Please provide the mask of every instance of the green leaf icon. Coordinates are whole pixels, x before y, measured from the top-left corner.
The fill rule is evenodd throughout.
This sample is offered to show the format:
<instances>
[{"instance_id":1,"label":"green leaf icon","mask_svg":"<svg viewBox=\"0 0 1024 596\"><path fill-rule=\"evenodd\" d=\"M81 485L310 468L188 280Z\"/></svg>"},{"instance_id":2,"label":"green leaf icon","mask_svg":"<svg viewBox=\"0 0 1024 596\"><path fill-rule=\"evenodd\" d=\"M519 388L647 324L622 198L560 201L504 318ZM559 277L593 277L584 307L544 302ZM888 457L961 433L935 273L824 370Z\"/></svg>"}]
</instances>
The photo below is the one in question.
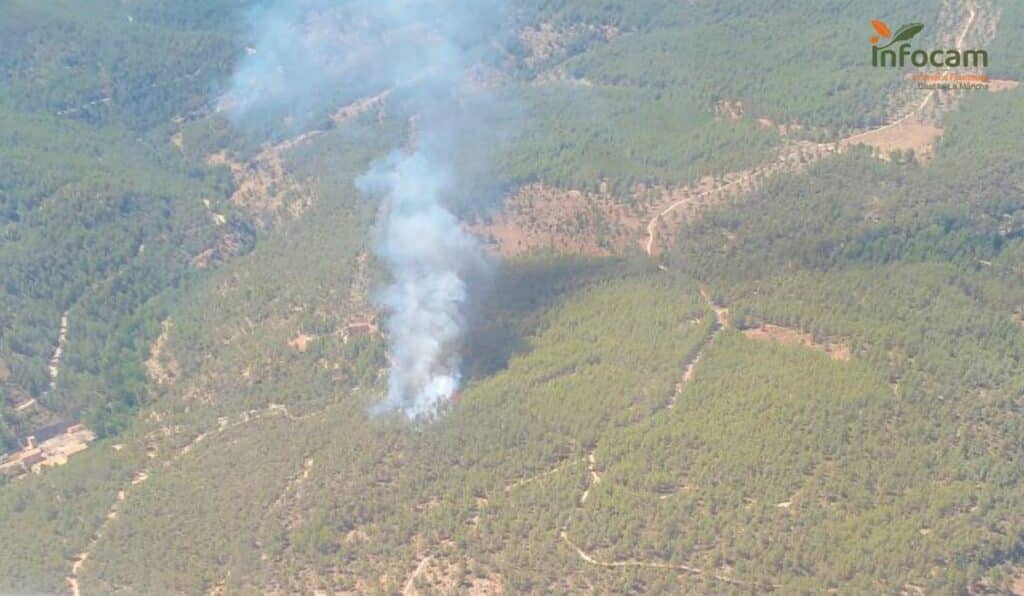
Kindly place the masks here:
<instances>
[{"instance_id":1,"label":"green leaf icon","mask_svg":"<svg viewBox=\"0 0 1024 596\"><path fill-rule=\"evenodd\" d=\"M908 41L917 35L924 27L924 25L920 23L913 23L909 24L906 24L900 27L895 34L893 40L894 42L903 41Z\"/></svg>"},{"instance_id":2,"label":"green leaf icon","mask_svg":"<svg viewBox=\"0 0 1024 596\"><path fill-rule=\"evenodd\" d=\"M924 25L920 23L908 23L910 24L905 24L898 28L890 42L884 47L887 48L895 43L909 41L922 31L924 27Z\"/></svg>"}]
</instances>

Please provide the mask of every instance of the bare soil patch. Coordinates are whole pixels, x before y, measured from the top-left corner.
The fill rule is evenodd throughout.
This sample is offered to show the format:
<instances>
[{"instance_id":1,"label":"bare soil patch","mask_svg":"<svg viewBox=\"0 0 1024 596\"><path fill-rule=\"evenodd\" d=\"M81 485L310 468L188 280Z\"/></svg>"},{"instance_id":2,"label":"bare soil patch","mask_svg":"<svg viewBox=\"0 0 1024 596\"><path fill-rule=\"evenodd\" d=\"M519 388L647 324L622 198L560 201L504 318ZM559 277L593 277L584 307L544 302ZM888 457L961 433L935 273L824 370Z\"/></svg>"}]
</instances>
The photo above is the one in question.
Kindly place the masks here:
<instances>
[{"instance_id":1,"label":"bare soil patch","mask_svg":"<svg viewBox=\"0 0 1024 596\"><path fill-rule=\"evenodd\" d=\"M302 134L278 144L266 146L256 157L247 163L239 161L226 151L221 151L208 156L207 164L218 166L225 166L229 169L237 187L231 197L233 203L245 208L254 215L257 223L265 226L286 215L297 217L309 207L313 198L310 190L291 175L285 166L283 156L287 152L327 132L323 129L316 129ZM330 118L337 126L372 110L382 112L390 91L386 91L377 95L359 100L338 109Z\"/></svg>"},{"instance_id":2,"label":"bare soil patch","mask_svg":"<svg viewBox=\"0 0 1024 596\"><path fill-rule=\"evenodd\" d=\"M523 60L524 64L531 68L552 60L567 57L570 47L586 37L608 41L618 36L620 32L617 27L609 25L577 24L567 27L557 27L550 23L541 23L537 27L527 26L520 31L519 38L527 54Z\"/></svg>"},{"instance_id":3,"label":"bare soil patch","mask_svg":"<svg viewBox=\"0 0 1024 596\"><path fill-rule=\"evenodd\" d=\"M257 221L261 222L265 225L286 212L294 216L300 215L311 203L312 198L308 190L287 172L279 148L274 146L261 152L252 162L246 163L236 161L224 151L213 154L207 160L210 165L228 166L237 187L231 197L232 203L245 208L257 217Z\"/></svg>"},{"instance_id":4,"label":"bare soil patch","mask_svg":"<svg viewBox=\"0 0 1024 596\"><path fill-rule=\"evenodd\" d=\"M378 120L382 119L384 107L387 99L392 91L388 90L377 95L354 102L339 109L331 117L332 121L337 125L341 125L367 112L374 110L378 111Z\"/></svg>"},{"instance_id":5,"label":"bare soil patch","mask_svg":"<svg viewBox=\"0 0 1024 596\"><path fill-rule=\"evenodd\" d=\"M296 337L290 340L288 344L291 348L301 353L306 352L309 346L318 337L302 333L299 333Z\"/></svg>"},{"instance_id":6,"label":"bare soil patch","mask_svg":"<svg viewBox=\"0 0 1024 596\"><path fill-rule=\"evenodd\" d=\"M538 183L522 187L506 198L504 210L500 213L482 218L467 226L470 232L481 238L489 248L505 256L512 256L536 250L552 250L557 252L599 255L608 255L621 251L634 242L642 220L641 210L633 208L609 193L559 189Z\"/></svg>"},{"instance_id":7,"label":"bare soil patch","mask_svg":"<svg viewBox=\"0 0 1024 596\"><path fill-rule=\"evenodd\" d=\"M919 159L926 160L932 155L935 143L943 134L943 129L930 122L926 122L920 119L911 118L891 127L878 129L864 134L857 140L861 143L876 148L883 159L890 159L893 152L912 150Z\"/></svg>"},{"instance_id":8,"label":"bare soil patch","mask_svg":"<svg viewBox=\"0 0 1024 596\"><path fill-rule=\"evenodd\" d=\"M716 117L724 119L737 120L743 118L745 111L745 106L741 100L734 100L722 99L715 103L714 109Z\"/></svg>"},{"instance_id":9,"label":"bare soil patch","mask_svg":"<svg viewBox=\"0 0 1024 596\"><path fill-rule=\"evenodd\" d=\"M761 341L771 341L789 345L800 346L824 352L833 360L844 361L850 361L852 354L850 348L842 344L834 343L818 343L811 334L796 329L764 323L761 327L743 330L743 334L749 338Z\"/></svg>"},{"instance_id":10,"label":"bare soil patch","mask_svg":"<svg viewBox=\"0 0 1024 596\"><path fill-rule=\"evenodd\" d=\"M1022 574L1016 577L1012 585L1011 590L1012 594L1016 596L1024 596L1024 572Z\"/></svg>"},{"instance_id":11,"label":"bare soil patch","mask_svg":"<svg viewBox=\"0 0 1024 596\"><path fill-rule=\"evenodd\" d=\"M504 591L501 578L493 573L485 575L465 572L460 566L436 556L429 556L422 559L404 585L402 592L403 596L412 596L424 593L454 594L459 593L483 596L503 594ZM426 589L422 593L418 586L422 586Z\"/></svg>"},{"instance_id":12,"label":"bare soil patch","mask_svg":"<svg viewBox=\"0 0 1024 596\"><path fill-rule=\"evenodd\" d=\"M603 255L621 252L637 240L652 258L671 244L671 232L679 229L681 223L697 218L705 208L757 188L768 178L778 173L798 173L814 162L855 145L864 144L875 148L882 159L892 159L893 153L912 151L917 159L927 160L943 130L936 123L939 115L954 106L959 94L933 91L900 99L893 122L832 143L819 143L792 140L783 144L772 159L758 166L716 177L706 177L689 186L673 188L646 188L641 186L621 196L613 196L604 191L590 192L557 189L541 184L525 185L506 198L504 212L475 222L467 227L502 255L513 255L536 250ZM567 41L580 33L544 25L536 29L524 29L520 36L529 54L526 62L539 63L558 54ZM714 106L718 118L743 118L745 109L741 102L724 99ZM957 47L962 47L976 20L977 12L969 2L967 20L956 39ZM556 67L537 76L535 81L548 80L564 81L568 76ZM782 136L802 127L797 123L786 126L765 119L759 119L761 127L778 126ZM995 91L1017 87L1016 81L993 81L990 90ZM618 31L605 31L607 39L617 35Z\"/></svg>"},{"instance_id":13,"label":"bare soil patch","mask_svg":"<svg viewBox=\"0 0 1024 596\"><path fill-rule=\"evenodd\" d=\"M171 384L180 375L180 365L172 354L165 353L165 349L172 326L171 319L165 319L161 325L161 332L151 345L150 356L143 364L147 377L158 385Z\"/></svg>"},{"instance_id":14,"label":"bare soil patch","mask_svg":"<svg viewBox=\"0 0 1024 596\"><path fill-rule=\"evenodd\" d=\"M651 255L665 248L671 240L670 234L684 222L694 220L705 210L737 195L754 190L769 176L780 171L798 171L810 163L834 150L832 145L798 142L780 149L773 161L761 166L717 176L706 176L689 185L680 187L638 185L625 194L614 194L602 183L597 191L565 190L538 183L523 186L506 197L503 212L480 218L466 226L468 230L483 240L488 247L505 256L512 256L538 250L602 256L622 253L638 245Z\"/></svg>"}]
</instances>

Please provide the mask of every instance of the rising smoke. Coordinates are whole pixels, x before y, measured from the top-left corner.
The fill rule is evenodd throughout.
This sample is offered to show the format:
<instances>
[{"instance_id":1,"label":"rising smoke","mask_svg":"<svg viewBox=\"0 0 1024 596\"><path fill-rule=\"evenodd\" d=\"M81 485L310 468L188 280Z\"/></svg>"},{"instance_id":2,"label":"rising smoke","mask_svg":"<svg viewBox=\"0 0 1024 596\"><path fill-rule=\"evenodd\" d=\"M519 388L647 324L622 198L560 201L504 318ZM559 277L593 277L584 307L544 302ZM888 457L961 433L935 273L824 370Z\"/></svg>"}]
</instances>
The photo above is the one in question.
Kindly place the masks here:
<instances>
[{"instance_id":1,"label":"rising smoke","mask_svg":"<svg viewBox=\"0 0 1024 596\"><path fill-rule=\"evenodd\" d=\"M271 118L294 126L328 109L387 90L416 124L410 144L377 161L355 184L363 195L381 198L381 216L375 231L375 250L392 271L393 283L379 295L386 312L391 364L387 398L374 411L402 410L409 418L430 417L455 394L460 384L461 342L466 330L466 308L471 294L467 277L485 266L480 247L446 207L446 201L471 199L460 194L470 187L465 172L480 173L479 166L465 167L466 155L481 152L466 149L466 140L476 139L474 150L493 128L488 121L494 106L468 74L472 64L481 58L501 18L499 3L486 0L276 0L252 13L254 40L232 78L230 90L221 97L218 106L237 122Z\"/></svg>"}]
</instances>

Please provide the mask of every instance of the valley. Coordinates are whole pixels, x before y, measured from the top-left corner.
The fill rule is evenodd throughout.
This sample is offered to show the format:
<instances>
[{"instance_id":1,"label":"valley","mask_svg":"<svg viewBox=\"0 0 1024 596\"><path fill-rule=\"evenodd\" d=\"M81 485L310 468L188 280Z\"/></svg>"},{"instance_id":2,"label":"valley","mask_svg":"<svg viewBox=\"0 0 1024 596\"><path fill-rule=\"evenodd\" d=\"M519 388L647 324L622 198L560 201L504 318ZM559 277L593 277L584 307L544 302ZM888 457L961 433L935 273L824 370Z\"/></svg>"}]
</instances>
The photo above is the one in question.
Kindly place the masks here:
<instances>
[{"instance_id":1,"label":"valley","mask_svg":"<svg viewBox=\"0 0 1024 596\"><path fill-rule=\"evenodd\" d=\"M22 1L0 10L0 23L27 49L0 63L9 87L0 93L0 162L18 175L0 176L0 256L5 272L0 350L0 436L14 453L19 438L58 419L82 421L55 452L62 464L0 481L0 591L60 593L798 593L1020 593L1024 542L1021 395L1024 217L1021 127L1024 52L1011 37L1024 12L1002 0L869 0L861 5L757 2L513 2L495 39L459 38L473 61L468 89L485 91L484 128L444 139L453 167L441 199L485 250L483 274L467 277L458 393L429 420L378 411L394 361L393 303L382 304L381 289L393 282L379 232L390 205L359 191L366 171L423 141L420 80L392 86L384 59L364 89L333 89L333 100L292 102L284 119L259 113L243 125L217 95L246 56L285 59L248 38L252 25L237 2L167 5L145 0L134 6L101 1L91 14L62 1L62 17ZM994 48L989 91L918 91L905 73L862 69L873 17L893 23L921 21L927 44ZM145 38L168 60L112 61ZM331 81L343 63L276 72ZM316 44L349 43L326 33L334 16L322 14ZM694 47L704 56L681 67L677 55Z\"/></svg>"}]
</instances>

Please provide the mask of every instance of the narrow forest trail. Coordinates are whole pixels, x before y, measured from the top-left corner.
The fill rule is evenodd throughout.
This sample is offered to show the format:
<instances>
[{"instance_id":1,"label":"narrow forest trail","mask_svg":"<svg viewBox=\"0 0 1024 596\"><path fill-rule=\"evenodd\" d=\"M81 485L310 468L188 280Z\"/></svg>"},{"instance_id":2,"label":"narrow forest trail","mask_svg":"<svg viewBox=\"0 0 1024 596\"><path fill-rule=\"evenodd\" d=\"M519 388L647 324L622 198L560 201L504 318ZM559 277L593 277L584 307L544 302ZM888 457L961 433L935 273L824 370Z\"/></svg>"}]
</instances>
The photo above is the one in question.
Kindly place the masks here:
<instances>
[{"instance_id":1,"label":"narrow forest trail","mask_svg":"<svg viewBox=\"0 0 1024 596\"><path fill-rule=\"evenodd\" d=\"M37 400L35 398L31 398L17 405L14 409L17 413L25 410L37 404Z\"/></svg>"},{"instance_id":2,"label":"narrow forest trail","mask_svg":"<svg viewBox=\"0 0 1024 596\"><path fill-rule=\"evenodd\" d=\"M772 175L791 170L794 151L798 157L808 158L812 160L800 165L804 167L813 161L843 150L866 139L902 125L919 116L937 95L937 90L932 89L904 115L889 123L842 139L835 143L825 143L797 144L791 148L781 151L773 161L763 164L759 167L724 175L727 177L736 177L732 181L678 200L663 209L651 218L646 227L647 238L643 249L649 257L654 257L658 225L663 218L687 204L693 204L717 194L725 194L742 187L755 188L758 182ZM962 50L967 37L977 18L977 10L972 2L967 1L963 3L969 14L963 29L957 37L956 42L957 49Z\"/></svg>"},{"instance_id":3,"label":"narrow forest trail","mask_svg":"<svg viewBox=\"0 0 1024 596\"><path fill-rule=\"evenodd\" d=\"M118 491L115 499L108 509L102 521L83 550L73 559L69 574L65 578L71 595L80 596L80 573L85 564L90 558L95 547L103 537L112 522L117 519L122 505L132 493L133 489L149 480L156 469L155 464L150 464L136 471L129 484ZM234 422L226 419L220 419L217 428L199 433L189 442L177 450L174 454L162 461L162 467L169 467L191 452L194 448L209 437L219 435L229 430L271 417L282 417L292 422L297 422L321 415L330 405L322 409L300 416L294 415L285 405L272 403L261 409L253 409L242 412ZM299 483L308 479L313 460L307 458L304 462Z\"/></svg>"},{"instance_id":4,"label":"narrow forest trail","mask_svg":"<svg viewBox=\"0 0 1024 596\"><path fill-rule=\"evenodd\" d=\"M707 190L689 193L664 208L651 218L646 227L646 240L644 244L644 250L649 257L655 258L658 227L662 219L680 208L703 205L712 205L710 199L717 196L724 199L743 190L753 190L770 177L782 173L797 173L816 161L836 152L842 143L816 143L801 141L782 148L772 161L745 170L724 174L723 179L730 181L714 186Z\"/></svg>"},{"instance_id":5,"label":"narrow forest trail","mask_svg":"<svg viewBox=\"0 0 1024 596\"><path fill-rule=\"evenodd\" d=\"M582 494L579 500L581 506L586 502L592 488L601 482L601 476L597 471L597 467L595 455L592 450L587 457L587 468L590 479L589 485Z\"/></svg>"},{"instance_id":6,"label":"narrow forest trail","mask_svg":"<svg viewBox=\"0 0 1024 596\"><path fill-rule=\"evenodd\" d=\"M55 390L57 385L57 379L59 375L64 352L65 352L68 339L67 335L68 331L68 311L64 311L61 316L59 328L58 340L53 353L48 363L48 373L50 377L48 388L48 392Z\"/></svg>"},{"instance_id":7,"label":"narrow forest trail","mask_svg":"<svg viewBox=\"0 0 1024 596\"><path fill-rule=\"evenodd\" d=\"M918 117L937 95L937 90L930 90L908 113L885 125L847 137L836 143L819 143L808 146L800 144L780 152L773 161L756 168L725 175L732 180L705 191L689 195L665 207L652 217L646 226L647 238L643 248L650 258L656 258L655 251L658 225L666 216L685 205L697 203L716 194L725 194L740 188L754 189L757 183L774 174L795 169L805 167L811 161L805 161L806 157L816 160L840 151L873 135L896 127ZM560 537L576 554L581 560L590 565L611 568L629 567L672 570L713 579L732 585L750 588L781 588L779 584L766 585L743 581L686 564L635 560L604 561L585 550L568 536L571 515L559 532ZM686 365L682 378L668 406L672 408L685 383L693 379L697 367L707 348L729 323L729 310L715 302L708 287L701 285L700 294L716 315L716 325ZM956 48L961 49L977 17L977 9L968 1L963 3L969 13L966 22L956 41ZM592 490L601 480L594 469L595 464L592 451L588 456L590 481L580 497L579 506L583 507ZM659 270L668 270L664 264L658 263Z\"/></svg>"},{"instance_id":8,"label":"narrow forest trail","mask_svg":"<svg viewBox=\"0 0 1024 596\"><path fill-rule=\"evenodd\" d=\"M295 510L302 499L305 485L312 473L315 460L313 452L308 452L303 455L303 460L299 470L287 481L273 502L266 510L256 532L255 546L260 550L259 563L261 569L264 562L270 560L271 556L264 539L267 532L267 522L275 515L280 515L288 531L293 531L300 521L300 517ZM218 585L227 585L227 577Z\"/></svg>"},{"instance_id":9,"label":"narrow forest trail","mask_svg":"<svg viewBox=\"0 0 1024 596\"><path fill-rule=\"evenodd\" d=\"M428 556L421 560L405 584L402 591L403 596L412 596L418 593L415 587L415 579L424 572L432 557Z\"/></svg>"},{"instance_id":10,"label":"narrow forest trail","mask_svg":"<svg viewBox=\"0 0 1024 596\"><path fill-rule=\"evenodd\" d=\"M729 310L715 303L709 289L702 285L699 290L702 297L715 314L716 320L712 330L702 342L691 360L687 363L681 380L676 386L675 390L667 407L672 409L685 384L693 379L697 368L706 350L729 324Z\"/></svg>"},{"instance_id":11,"label":"narrow forest trail","mask_svg":"<svg viewBox=\"0 0 1024 596\"><path fill-rule=\"evenodd\" d=\"M130 495L133 488L147 481L154 471L152 463L136 472L129 485L118 491L117 496L84 549L73 559L69 574L64 578L72 595L80 596L80 573L109 526L117 517L122 504ZM271 403L264 409L243 411L236 422L222 421L216 429L199 433L173 455L162 462L163 467L170 466L189 453L198 445L212 435L218 435L230 429L272 416L282 416L290 421L295 422L321 415L323 410L300 416L292 414L286 405ZM340 125L372 109L379 109L392 91L388 89L376 95L358 100L337 110L331 117L335 125ZM251 170L253 165L269 155L276 156L295 148L327 132L325 129L315 129L264 149L255 160L248 165ZM55 386L67 340L68 313L63 312L58 343L49 366L51 391ZM311 470L312 461L307 459L300 481L307 479ZM110 100L106 99L88 104L92 105ZM78 110L63 111L60 116Z\"/></svg>"},{"instance_id":12,"label":"narrow forest trail","mask_svg":"<svg viewBox=\"0 0 1024 596\"><path fill-rule=\"evenodd\" d=\"M581 560L590 565L608 568L644 568L649 569L672 570L684 573L708 578L732 585L754 588L759 587L768 587L777 588L782 586L775 584L767 585L744 581L725 575L705 570L699 567L681 563L674 563L655 561L625 560L605 561L588 552L569 537L570 516L559 532L560 539L571 548ZM592 489L601 482L601 476L597 471L594 453L590 452L587 457L588 465L588 484L578 501L580 507L584 506Z\"/></svg>"},{"instance_id":13,"label":"narrow forest trail","mask_svg":"<svg viewBox=\"0 0 1024 596\"><path fill-rule=\"evenodd\" d=\"M560 530L559 536L577 555L580 559L590 565L611 568L625 568L629 567L654 569L675 570L689 574L702 576L732 585L755 588L764 585L740 580L724 575L707 571L692 565L654 561L628 560L604 561L587 552L570 538L569 533L572 517L570 516ZM676 387L670 402L666 407L670 409L674 406L675 401L684 384L693 378L696 368L708 346L712 345L715 338L729 325L729 313L728 309L715 303L708 287L701 285L700 294L715 314L716 320L712 330L703 341L692 358L687 364L681 381ZM582 508L586 503L592 491L603 480L598 470L594 451L590 451L587 456L587 469L589 481L578 501L578 506ZM769 587L776 588L781 586L773 584Z\"/></svg>"},{"instance_id":14,"label":"narrow forest trail","mask_svg":"<svg viewBox=\"0 0 1024 596\"><path fill-rule=\"evenodd\" d=\"M566 530L562 530L560 536L567 545L574 550L579 558L590 565L608 568L644 568L651 569L672 570L708 578L732 585L753 588L764 587L778 588L782 586L775 584L767 585L740 580L721 574L709 572L701 568L685 564L661 562L651 562L635 560L605 561L599 559L590 554L573 541L568 535Z\"/></svg>"},{"instance_id":15,"label":"narrow forest trail","mask_svg":"<svg viewBox=\"0 0 1024 596\"><path fill-rule=\"evenodd\" d=\"M54 113L58 116L64 116L71 115L98 105L113 103L113 95L105 95L105 96L84 103L77 106L65 108ZM151 83L148 88L153 89L171 86L181 82L193 79L201 74L202 70L201 68L193 72L168 81Z\"/></svg>"},{"instance_id":16,"label":"narrow forest trail","mask_svg":"<svg viewBox=\"0 0 1024 596\"><path fill-rule=\"evenodd\" d=\"M503 492L509 493L521 487L555 474L564 470L566 466L580 462L580 459L571 459L573 460L564 461L555 467L551 469L538 473L533 476L517 480L505 486Z\"/></svg>"}]
</instances>

